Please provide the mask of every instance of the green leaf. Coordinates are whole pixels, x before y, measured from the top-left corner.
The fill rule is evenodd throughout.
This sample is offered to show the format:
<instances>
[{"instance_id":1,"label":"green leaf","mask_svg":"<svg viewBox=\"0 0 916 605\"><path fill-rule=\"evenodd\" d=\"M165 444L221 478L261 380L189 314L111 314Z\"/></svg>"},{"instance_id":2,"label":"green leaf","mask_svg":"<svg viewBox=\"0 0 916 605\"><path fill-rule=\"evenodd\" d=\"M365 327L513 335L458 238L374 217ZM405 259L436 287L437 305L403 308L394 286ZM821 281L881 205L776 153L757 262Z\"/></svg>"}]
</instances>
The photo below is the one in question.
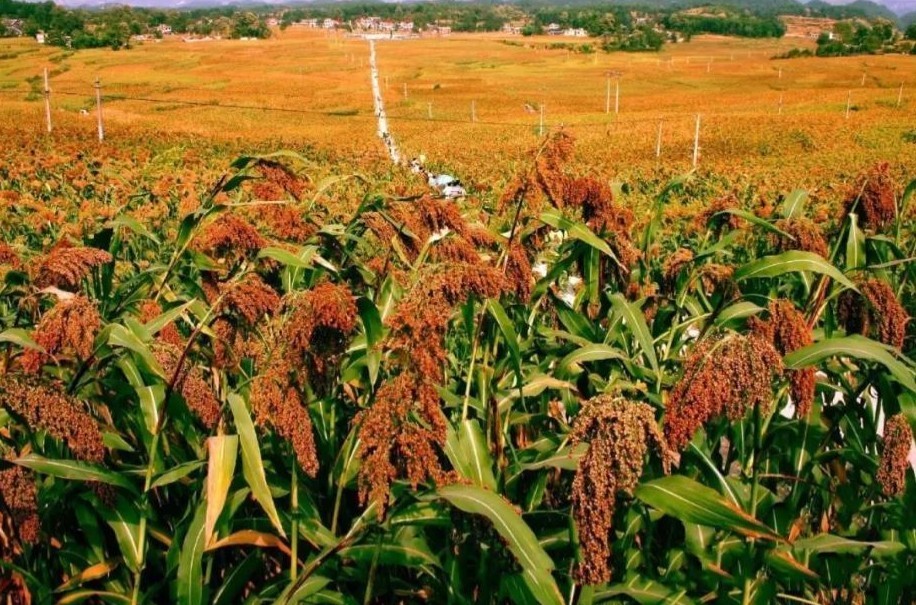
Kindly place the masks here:
<instances>
[{"instance_id":1,"label":"green leaf","mask_svg":"<svg viewBox=\"0 0 916 605\"><path fill-rule=\"evenodd\" d=\"M158 475L151 483L151 489L165 486L180 480L204 466L205 462L196 460L180 464Z\"/></svg>"},{"instance_id":2,"label":"green leaf","mask_svg":"<svg viewBox=\"0 0 916 605\"><path fill-rule=\"evenodd\" d=\"M760 227L767 231L781 235L790 239L794 239L791 235L780 229L766 219L761 218L750 212L733 208L721 211L713 215L730 214L739 217L750 223Z\"/></svg>"},{"instance_id":3,"label":"green leaf","mask_svg":"<svg viewBox=\"0 0 916 605\"><path fill-rule=\"evenodd\" d=\"M896 358L894 353L885 345L860 335L842 337L828 338L794 351L785 357L784 362L788 369L798 369L815 365L828 358L836 356L843 357L849 357L878 362L885 366L899 383L916 393L916 380L911 369L905 364Z\"/></svg>"},{"instance_id":4,"label":"green leaf","mask_svg":"<svg viewBox=\"0 0 916 605\"><path fill-rule=\"evenodd\" d=\"M659 367L653 343L653 339L641 310L633 303L628 302L622 294L617 293L611 296L611 302L615 311L622 317L639 344L642 350L653 370L658 371Z\"/></svg>"},{"instance_id":5,"label":"green leaf","mask_svg":"<svg viewBox=\"0 0 916 605\"><path fill-rule=\"evenodd\" d=\"M684 476L675 475L658 479L641 485L635 490L635 496L646 504L683 521L728 530L750 537L781 541L780 537L771 529L733 504L716 491Z\"/></svg>"},{"instance_id":6,"label":"green leaf","mask_svg":"<svg viewBox=\"0 0 916 605\"><path fill-rule=\"evenodd\" d=\"M449 425L445 452L451 463L460 474L477 485L496 491L497 485L492 466L492 461L485 437L476 419L467 419L460 422L457 432Z\"/></svg>"},{"instance_id":7,"label":"green leaf","mask_svg":"<svg viewBox=\"0 0 916 605\"><path fill-rule=\"evenodd\" d=\"M45 350L33 340L28 330L20 328L10 328L0 333L0 343L11 343L19 346L23 348L39 351Z\"/></svg>"},{"instance_id":8,"label":"green leaf","mask_svg":"<svg viewBox=\"0 0 916 605\"><path fill-rule=\"evenodd\" d=\"M94 602L119 603L131 603L130 597L109 591L85 589L68 593L56 601L56 605L69 605L82 602L88 599L92 598Z\"/></svg>"},{"instance_id":9,"label":"green leaf","mask_svg":"<svg viewBox=\"0 0 916 605\"><path fill-rule=\"evenodd\" d=\"M735 273L736 281L752 278L774 277L791 272L813 272L827 275L852 290L856 289L852 282L835 267L822 257L812 252L798 251L791 251L776 255L768 256L751 262L739 268Z\"/></svg>"},{"instance_id":10,"label":"green leaf","mask_svg":"<svg viewBox=\"0 0 916 605\"><path fill-rule=\"evenodd\" d=\"M165 385L160 384L149 386L144 386L136 389L138 396L145 426L148 432L153 435L159 430L160 414L165 396Z\"/></svg>"},{"instance_id":11,"label":"green leaf","mask_svg":"<svg viewBox=\"0 0 916 605\"><path fill-rule=\"evenodd\" d=\"M857 269L862 267L866 264L865 241L865 236L858 224L858 215L855 213L849 213L849 231L846 246L846 271Z\"/></svg>"},{"instance_id":12,"label":"green leaf","mask_svg":"<svg viewBox=\"0 0 916 605\"><path fill-rule=\"evenodd\" d=\"M245 478L252 490L253 495L281 536L286 537L274 502L268 486L255 428L245 401L238 394L229 394L228 399L240 440L242 452L243 472Z\"/></svg>"},{"instance_id":13,"label":"green leaf","mask_svg":"<svg viewBox=\"0 0 916 605\"><path fill-rule=\"evenodd\" d=\"M137 234L147 238L157 245L161 244L159 239L148 230L140 221L133 217L128 215L120 215L105 223L104 227L112 229L119 227L124 227Z\"/></svg>"},{"instance_id":14,"label":"green leaf","mask_svg":"<svg viewBox=\"0 0 916 605\"><path fill-rule=\"evenodd\" d=\"M761 313L764 309L750 302L743 301L731 305L723 309L716 317L714 323L718 326L725 324L732 320L743 319Z\"/></svg>"},{"instance_id":15,"label":"green leaf","mask_svg":"<svg viewBox=\"0 0 916 605\"><path fill-rule=\"evenodd\" d=\"M312 269L314 265L312 261L317 252L316 246L307 246L302 248L297 255L285 249L276 247L267 247L262 249L259 253L259 258L268 258L290 267L302 269Z\"/></svg>"},{"instance_id":16,"label":"green leaf","mask_svg":"<svg viewBox=\"0 0 916 605\"><path fill-rule=\"evenodd\" d=\"M894 541L858 541L826 533L822 533L811 537L798 540L793 544L793 549L808 551L819 554L841 554L864 555L871 550L871 556L892 556L898 554L906 548L903 543Z\"/></svg>"},{"instance_id":17,"label":"green leaf","mask_svg":"<svg viewBox=\"0 0 916 605\"><path fill-rule=\"evenodd\" d=\"M145 323L144 326L151 335L155 335L164 328L186 312L189 308L197 303L197 299L193 299L181 305L165 311L160 315Z\"/></svg>"},{"instance_id":18,"label":"green leaf","mask_svg":"<svg viewBox=\"0 0 916 605\"><path fill-rule=\"evenodd\" d=\"M523 569L523 576L526 584L541 604L562 605L564 601L554 579L550 573L555 567L553 561L540 545L534 533L512 506L496 493L475 486L459 485L441 487L437 493L452 505L465 512L484 516L489 519Z\"/></svg>"},{"instance_id":19,"label":"green leaf","mask_svg":"<svg viewBox=\"0 0 916 605\"><path fill-rule=\"evenodd\" d=\"M108 344L111 346L126 348L138 354L152 371L162 378L166 378L163 370L153 356L148 346L132 331L123 325L119 324L111 324L109 333Z\"/></svg>"},{"instance_id":20,"label":"green leaf","mask_svg":"<svg viewBox=\"0 0 916 605\"><path fill-rule=\"evenodd\" d=\"M419 538L405 539L400 538L393 542L378 544L365 544L353 546L343 549L340 553L341 557L348 558L358 562L371 562L375 559L379 564L412 567L430 566L441 567L439 560L431 551L426 542Z\"/></svg>"},{"instance_id":21,"label":"green leaf","mask_svg":"<svg viewBox=\"0 0 916 605\"><path fill-rule=\"evenodd\" d=\"M215 526L225 504L229 488L232 482L234 475L239 440L237 435L221 435L208 438L208 448L209 458L206 493L207 510L205 523L204 544L210 544L213 540Z\"/></svg>"},{"instance_id":22,"label":"green leaf","mask_svg":"<svg viewBox=\"0 0 916 605\"><path fill-rule=\"evenodd\" d=\"M97 465L78 461L57 459L48 459L34 453L30 453L13 460L15 464L25 467L37 472L60 478L69 480L99 482L124 488L138 494L137 488L126 476Z\"/></svg>"},{"instance_id":23,"label":"green leaf","mask_svg":"<svg viewBox=\"0 0 916 605\"><path fill-rule=\"evenodd\" d=\"M584 224L569 219L563 216L559 211L552 210L543 213L540 218L542 222L550 226L567 232L569 237L583 242L617 261L617 259L613 252L606 242L599 237Z\"/></svg>"},{"instance_id":24,"label":"green leaf","mask_svg":"<svg viewBox=\"0 0 916 605\"><path fill-rule=\"evenodd\" d=\"M185 536L179 556L177 575L177 590L178 602L182 605L197 605L203 603L203 577L202 560L205 544L204 537L207 506L204 500L198 506Z\"/></svg>"},{"instance_id":25,"label":"green leaf","mask_svg":"<svg viewBox=\"0 0 916 605\"><path fill-rule=\"evenodd\" d=\"M625 596L629 597L642 605L688 605L696 602L686 596L686 590L676 591L662 584L635 574L624 582L610 585L603 589L596 591L594 598L595 603L610 601L616 597Z\"/></svg>"},{"instance_id":26,"label":"green leaf","mask_svg":"<svg viewBox=\"0 0 916 605\"><path fill-rule=\"evenodd\" d=\"M141 544L143 540L141 534L141 515L136 505L130 500L118 496L114 506L103 506L98 509L101 517L113 530L125 563L131 571L136 572L140 569L140 562L143 557Z\"/></svg>"},{"instance_id":27,"label":"green leaf","mask_svg":"<svg viewBox=\"0 0 916 605\"><path fill-rule=\"evenodd\" d=\"M598 361L610 359L627 359L626 355L617 349L609 345L599 344L590 344L581 347L563 357L557 365L557 371L565 373L574 374L581 372L580 364L591 361Z\"/></svg>"},{"instance_id":28,"label":"green leaf","mask_svg":"<svg viewBox=\"0 0 916 605\"><path fill-rule=\"evenodd\" d=\"M797 189L787 195L780 208L780 213L784 218L789 219L800 215L804 212L804 207L808 200L808 194L805 190Z\"/></svg>"},{"instance_id":29,"label":"green leaf","mask_svg":"<svg viewBox=\"0 0 916 605\"><path fill-rule=\"evenodd\" d=\"M373 302L369 299L361 296L357 301L358 310L365 330L367 348L370 349L380 340L383 334L383 326L379 310Z\"/></svg>"},{"instance_id":30,"label":"green leaf","mask_svg":"<svg viewBox=\"0 0 916 605\"><path fill-rule=\"evenodd\" d=\"M521 360L518 342L518 336L512 323L501 304L496 299L491 299L486 302L487 309L498 325L508 348L513 365L520 382L522 381L521 370Z\"/></svg>"}]
</instances>

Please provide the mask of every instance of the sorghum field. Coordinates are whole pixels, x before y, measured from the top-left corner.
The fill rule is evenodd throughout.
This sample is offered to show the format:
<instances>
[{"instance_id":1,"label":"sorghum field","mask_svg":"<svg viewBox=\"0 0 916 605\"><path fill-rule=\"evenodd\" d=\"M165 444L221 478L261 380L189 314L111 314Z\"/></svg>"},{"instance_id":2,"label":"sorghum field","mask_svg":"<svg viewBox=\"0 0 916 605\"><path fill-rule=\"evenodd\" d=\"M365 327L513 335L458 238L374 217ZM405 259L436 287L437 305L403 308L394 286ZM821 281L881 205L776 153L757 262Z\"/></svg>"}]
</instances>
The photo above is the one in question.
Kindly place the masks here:
<instances>
[{"instance_id":1,"label":"sorghum field","mask_svg":"<svg viewBox=\"0 0 916 605\"><path fill-rule=\"evenodd\" d=\"M905 57L775 60L775 43L699 38L652 55L588 55L547 48L551 40L474 36L376 44L390 128L404 155L461 177L470 194L459 201L442 199L405 166L391 166L376 132L366 42L289 30L268 41L146 44L128 51L63 51L0 40L0 593L4 603L641 603L910 603L916 601L916 493L912 450L916 412L915 123L907 86L916 89L914 61ZM105 141L97 141L94 78L101 76ZM46 132L41 71L50 68L52 133ZM615 114L616 74L607 113L607 71L620 72L620 112ZM692 160L697 114L702 116L697 167Z\"/></svg>"}]
</instances>

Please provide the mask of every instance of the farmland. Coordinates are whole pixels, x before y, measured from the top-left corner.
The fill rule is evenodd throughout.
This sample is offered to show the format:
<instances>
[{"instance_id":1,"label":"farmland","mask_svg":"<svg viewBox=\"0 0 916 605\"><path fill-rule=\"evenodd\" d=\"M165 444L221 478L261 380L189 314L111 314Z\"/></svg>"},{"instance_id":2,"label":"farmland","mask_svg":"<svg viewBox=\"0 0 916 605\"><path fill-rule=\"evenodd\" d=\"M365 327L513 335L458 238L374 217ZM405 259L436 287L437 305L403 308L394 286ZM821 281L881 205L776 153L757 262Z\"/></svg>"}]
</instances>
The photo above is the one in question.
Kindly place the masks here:
<instances>
[{"instance_id":1,"label":"farmland","mask_svg":"<svg viewBox=\"0 0 916 605\"><path fill-rule=\"evenodd\" d=\"M267 40L151 41L128 50L65 50L0 39L0 596L13 603L738 603L902 603L916 600L913 432L916 421L916 266L916 62L897 55L773 60L799 42L698 37L651 54L591 53L552 38L478 34L375 43L380 86L392 136L405 157L462 179L469 196L443 200L408 165L393 165L377 132L366 41L292 27ZM47 133L42 71L49 73L51 133ZM103 141L99 141L95 78L101 81Z\"/></svg>"}]
</instances>

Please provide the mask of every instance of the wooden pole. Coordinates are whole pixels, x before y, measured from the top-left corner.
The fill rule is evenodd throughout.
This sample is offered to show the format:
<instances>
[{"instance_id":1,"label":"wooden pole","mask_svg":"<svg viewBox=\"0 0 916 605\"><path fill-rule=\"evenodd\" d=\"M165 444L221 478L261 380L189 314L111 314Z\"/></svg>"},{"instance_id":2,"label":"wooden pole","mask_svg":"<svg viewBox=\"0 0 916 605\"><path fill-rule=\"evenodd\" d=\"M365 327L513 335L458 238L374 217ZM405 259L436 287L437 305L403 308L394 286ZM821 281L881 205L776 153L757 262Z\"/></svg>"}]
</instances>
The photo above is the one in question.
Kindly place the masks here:
<instances>
[{"instance_id":1,"label":"wooden pole","mask_svg":"<svg viewBox=\"0 0 916 605\"><path fill-rule=\"evenodd\" d=\"M780 94L778 109L778 114L781 115L783 107L783 93Z\"/></svg>"},{"instance_id":2,"label":"wooden pole","mask_svg":"<svg viewBox=\"0 0 916 605\"><path fill-rule=\"evenodd\" d=\"M615 103L615 115L619 114L620 87L619 79L618 77L616 80Z\"/></svg>"},{"instance_id":3,"label":"wooden pole","mask_svg":"<svg viewBox=\"0 0 916 605\"><path fill-rule=\"evenodd\" d=\"M865 85L866 77L866 72L863 72L861 82L861 86L863 86Z\"/></svg>"},{"instance_id":4,"label":"wooden pole","mask_svg":"<svg viewBox=\"0 0 916 605\"><path fill-rule=\"evenodd\" d=\"M471 103L471 119L472 123L477 121L476 112L476 101L472 100Z\"/></svg>"},{"instance_id":5,"label":"wooden pole","mask_svg":"<svg viewBox=\"0 0 916 605\"><path fill-rule=\"evenodd\" d=\"M540 103L540 107L539 130L539 136L544 136L544 105Z\"/></svg>"},{"instance_id":6,"label":"wooden pole","mask_svg":"<svg viewBox=\"0 0 916 605\"><path fill-rule=\"evenodd\" d=\"M407 85L408 84L404 83L403 88L403 93L404 99L407 99L408 97L408 90Z\"/></svg>"},{"instance_id":7,"label":"wooden pole","mask_svg":"<svg viewBox=\"0 0 916 605\"><path fill-rule=\"evenodd\" d=\"M660 121L658 127L656 145L656 159L660 158L661 151L662 133L662 128L664 122Z\"/></svg>"},{"instance_id":8,"label":"wooden pole","mask_svg":"<svg viewBox=\"0 0 916 605\"><path fill-rule=\"evenodd\" d=\"M432 107L432 103L430 102L426 105L428 105L428 118L431 119L433 118Z\"/></svg>"},{"instance_id":9,"label":"wooden pole","mask_svg":"<svg viewBox=\"0 0 916 605\"><path fill-rule=\"evenodd\" d=\"M95 81L95 86L97 106L97 113L98 135L99 142L104 141L104 130L102 109L101 86L100 78L98 76Z\"/></svg>"},{"instance_id":10,"label":"wooden pole","mask_svg":"<svg viewBox=\"0 0 916 605\"><path fill-rule=\"evenodd\" d=\"M699 140L699 136L701 120L700 114L697 114L696 118L695 137L694 141L693 158L693 168L696 169L698 160Z\"/></svg>"},{"instance_id":11,"label":"wooden pole","mask_svg":"<svg viewBox=\"0 0 916 605\"><path fill-rule=\"evenodd\" d=\"M845 117L848 119L850 114L851 102L851 92L850 90L847 97L847 101L845 113Z\"/></svg>"},{"instance_id":12,"label":"wooden pole","mask_svg":"<svg viewBox=\"0 0 916 605\"><path fill-rule=\"evenodd\" d=\"M47 67L44 70L44 95L45 103L46 125L48 134L52 132L52 124L51 115L50 98L49 77Z\"/></svg>"},{"instance_id":13,"label":"wooden pole","mask_svg":"<svg viewBox=\"0 0 916 605\"><path fill-rule=\"evenodd\" d=\"M898 96L896 104L896 107L899 108L902 102L903 88L903 83L901 83L900 88L899 86Z\"/></svg>"},{"instance_id":14,"label":"wooden pole","mask_svg":"<svg viewBox=\"0 0 916 605\"><path fill-rule=\"evenodd\" d=\"M611 91L610 74L608 73L606 77L606 114L609 114L610 110L610 97Z\"/></svg>"}]
</instances>

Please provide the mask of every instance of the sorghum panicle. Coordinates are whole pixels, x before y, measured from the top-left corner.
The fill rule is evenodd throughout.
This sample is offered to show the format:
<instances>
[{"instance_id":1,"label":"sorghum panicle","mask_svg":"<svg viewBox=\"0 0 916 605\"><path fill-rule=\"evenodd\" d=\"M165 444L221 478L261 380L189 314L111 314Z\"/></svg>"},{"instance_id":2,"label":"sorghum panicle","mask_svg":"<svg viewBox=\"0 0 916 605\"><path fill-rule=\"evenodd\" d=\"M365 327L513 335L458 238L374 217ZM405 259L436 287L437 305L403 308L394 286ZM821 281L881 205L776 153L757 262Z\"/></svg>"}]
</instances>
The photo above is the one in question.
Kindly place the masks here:
<instances>
[{"instance_id":1,"label":"sorghum panicle","mask_svg":"<svg viewBox=\"0 0 916 605\"><path fill-rule=\"evenodd\" d=\"M900 495L905 491L907 474L912 472L908 458L913 442L913 434L905 416L898 413L887 420L884 427L883 448L880 459L877 480L882 489L882 493L888 497L894 497Z\"/></svg>"},{"instance_id":2,"label":"sorghum panicle","mask_svg":"<svg viewBox=\"0 0 916 605\"><path fill-rule=\"evenodd\" d=\"M732 333L723 336L708 337L696 345L685 361L683 375L672 391L666 408L665 435L670 447L677 451L683 450L699 428L714 418L724 416L733 421L739 420L751 409L758 406L766 414L773 404L773 379L782 372L782 359L769 342L754 334L746 335Z\"/></svg>"},{"instance_id":3,"label":"sorghum panicle","mask_svg":"<svg viewBox=\"0 0 916 605\"><path fill-rule=\"evenodd\" d=\"M578 464L572 488L572 508L582 552L574 571L577 582L588 584L600 584L610 581L610 535L615 507L619 494L631 496L641 477L646 455L650 446L658 453L665 473L669 472L674 455L669 449L656 423L653 409L648 405L606 395L601 395L586 402L575 420L570 437L571 445L588 442L588 449Z\"/></svg>"}]
</instances>

